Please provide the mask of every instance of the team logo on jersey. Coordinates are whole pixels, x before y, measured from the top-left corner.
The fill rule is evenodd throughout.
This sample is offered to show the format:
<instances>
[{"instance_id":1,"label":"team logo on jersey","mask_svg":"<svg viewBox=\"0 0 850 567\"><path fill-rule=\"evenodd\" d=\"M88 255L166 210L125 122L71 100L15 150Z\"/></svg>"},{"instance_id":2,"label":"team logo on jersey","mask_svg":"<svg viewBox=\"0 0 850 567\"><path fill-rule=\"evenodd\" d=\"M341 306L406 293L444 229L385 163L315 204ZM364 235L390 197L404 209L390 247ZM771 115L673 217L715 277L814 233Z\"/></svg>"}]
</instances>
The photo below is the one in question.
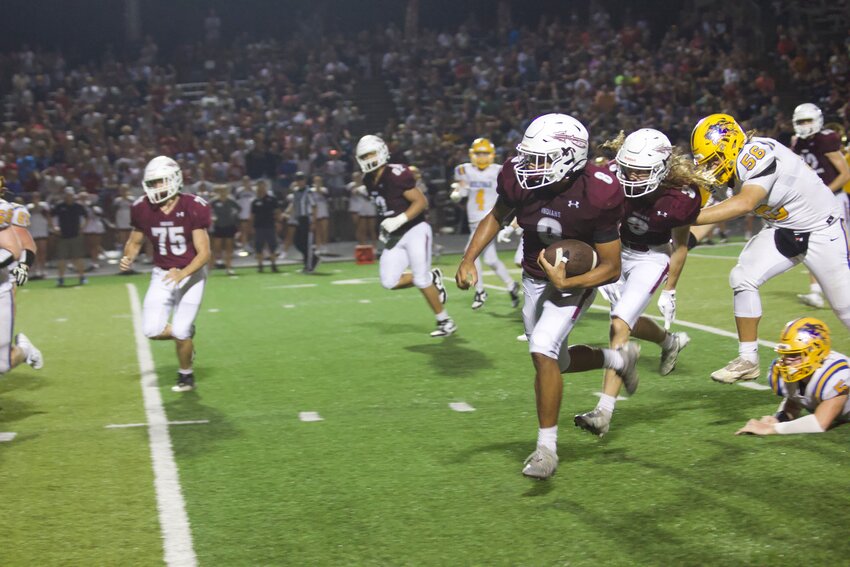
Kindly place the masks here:
<instances>
[{"instance_id":1,"label":"team logo on jersey","mask_svg":"<svg viewBox=\"0 0 850 567\"><path fill-rule=\"evenodd\" d=\"M570 200L571 201L567 201L567 206L571 208L579 208L580 206L580 201L576 201Z\"/></svg>"},{"instance_id":2,"label":"team logo on jersey","mask_svg":"<svg viewBox=\"0 0 850 567\"><path fill-rule=\"evenodd\" d=\"M178 212L177 212L175 216L178 217L184 217L185 215L186 214L182 211Z\"/></svg>"},{"instance_id":3,"label":"team logo on jersey","mask_svg":"<svg viewBox=\"0 0 850 567\"><path fill-rule=\"evenodd\" d=\"M659 210L656 210L656 214L661 217L665 218L668 217L668 212Z\"/></svg>"}]
</instances>

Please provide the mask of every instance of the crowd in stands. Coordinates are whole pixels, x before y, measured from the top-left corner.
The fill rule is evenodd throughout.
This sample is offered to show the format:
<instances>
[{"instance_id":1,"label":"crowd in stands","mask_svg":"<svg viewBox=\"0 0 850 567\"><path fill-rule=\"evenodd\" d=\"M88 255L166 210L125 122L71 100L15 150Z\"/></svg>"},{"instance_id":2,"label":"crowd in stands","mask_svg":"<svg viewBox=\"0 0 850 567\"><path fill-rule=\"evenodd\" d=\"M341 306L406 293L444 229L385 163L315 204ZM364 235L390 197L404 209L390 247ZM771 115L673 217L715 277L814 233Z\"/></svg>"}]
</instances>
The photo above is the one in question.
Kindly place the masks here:
<instances>
[{"instance_id":1,"label":"crowd in stands","mask_svg":"<svg viewBox=\"0 0 850 567\"><path fill-rule=\"evenodd\" d=\"M643 126L659 127L677 144L686 145L693 125L705 114L724 110L765 135L788 139L791 108L802 101L820 104L829 122L850 123L847 92L850 73L850 39L831 43L799 26L779 26L776 43L762 52L747 47L730 18L695 19L654 38L649 22L638 18L615 27L609 14L596 5L587 17L542 18L537 28L513 27L504 34L471 19L449 30L422 30L410 41L395 24L365 31L323 36L319 42L303 32L281 40L240 37L231 43L220 40L228 25L212 13L204 23L208 41L184 44L165 57L152 37L144 40L133 58L121 58L107 50L97 62L69 64L61 52L22 48L17 52L0 54L0 121L0 166L9 198L29 203L41 226L52 227L50 208L71 186L90 216L86 230L107 235L108 246L117 246L127 229L120 202L141 194L141 174L146 162L160 153L174 157L181 163L188 191L212 197L222 185L244 204L262 178L283 201L297 171L319 176L328 190L331 209L347 216L354 143L364 131L354 95L359 79L381 76L394 97L394 117L382 132L396 160L420 166L425 184L441 185L455 164L465 161L469 141L483 134L493 140L501 157L509 156L529 119L544 112L563 111L577 116L588 126L594 144ZM776 82L792 85L801 99L782 100ZM327 239L352 239L352 233L331 227ZM101 240L93 239L90 248L95 263Z\"/></svg>"}]
</instances>

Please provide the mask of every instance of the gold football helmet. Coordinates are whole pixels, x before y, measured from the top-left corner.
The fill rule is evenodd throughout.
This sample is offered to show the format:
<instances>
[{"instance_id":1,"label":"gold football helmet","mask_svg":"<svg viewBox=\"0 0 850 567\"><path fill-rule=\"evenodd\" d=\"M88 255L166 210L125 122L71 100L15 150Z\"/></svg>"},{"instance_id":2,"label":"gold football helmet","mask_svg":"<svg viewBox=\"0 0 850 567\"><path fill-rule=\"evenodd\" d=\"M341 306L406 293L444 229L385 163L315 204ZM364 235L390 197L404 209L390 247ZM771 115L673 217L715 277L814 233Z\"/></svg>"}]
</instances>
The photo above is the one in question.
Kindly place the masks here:
<instances>
[{"instance_id":1,"label":"gold football helmet","mask_svg":"<svg viewBox=\"0 0 850 567\"><path fill-rule=\"evenodd\" d=\"M706 167L718 183L725 184L735 176L736 159L744 145L747 136L731 115L721 114L712 114L700 120L693 130L691 138L691 148L696 165Z\"/></svg>"},{"instance_id":2,"label":"gold football helmet","mask_svg":"<svg viewBox=\"0 0 850 567\"><path fill-rule=\"evenodd\" d=\"M474 140L469 149L469 156L472 164L482 170L487 168L494 162L495 156L495 147L488 138L478 138Z\"/></svg>"},{"instance_id":3,"label":"gold football helmet","mask_svg":"<svg viewBox=\"0 0 850 567\"><path fill-rule=\"evenodd\" d=\"M775 365L780 377L786 382L796 382L809 377L820 367L830 351L831 345L829 329L825 323L813 317L802 317L789 322L784 328L775 350L779 355Z\"/></svg>"}]
</instances>

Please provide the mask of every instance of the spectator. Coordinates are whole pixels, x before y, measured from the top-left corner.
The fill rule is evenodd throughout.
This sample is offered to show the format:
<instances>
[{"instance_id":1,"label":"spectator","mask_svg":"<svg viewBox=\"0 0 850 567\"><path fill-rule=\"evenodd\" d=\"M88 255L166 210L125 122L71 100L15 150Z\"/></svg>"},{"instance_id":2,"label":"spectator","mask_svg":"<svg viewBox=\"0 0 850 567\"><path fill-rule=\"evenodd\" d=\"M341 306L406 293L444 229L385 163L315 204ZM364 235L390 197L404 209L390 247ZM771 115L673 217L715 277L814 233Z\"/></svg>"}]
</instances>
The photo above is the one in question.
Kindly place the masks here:
<instances>
[{"instance_id":1,"label":"spectator","mask_svg":"<svg viewBox=\"0 0 850 567\"><path fill-rule=\"evenodd\" d=\"M212 253L209 267L224 267L227 276L233 276L237 273L232 269L232 261L235 236L239 228L241 208L237 202L233 199L227 186L220 185L215 188L216 197L210 202L213 223L211 237Z\"/></svg>"},{"instance_id":2,"label":"spectator","mask_svg":"<svg viewBox=\"0 0 850 567\"><path fill-rule=\"evenodd\" d=\"M62 201L53 207L51 214L54 220L54 232L58 233L57 252L58 260L57 265L58 273L57 286L64 286L64 279L66 263L70 260L74 265L79 276L79 285L84 285L88 282L85 274L84 259L86 252L85 244L82 234L82 228L87 219L86 209L76 201L74 188L69 186L64 189Z\"/></svg>"},{"instance_id":3,"label":"spectator","mask_svg":"<svg viewBox=\"0 0 850 567\"><path fill-rule=\"evenodd\" d=\"M276 259L278 244L276 232L280 214L280 203L274 195L269 193L267 182L262 179L257 185L257 197L251 204L251 217L255 240L255 250L259 273L264 271L263 261L264 257L264 251L267 250L271 265L272 272L277 272Z\"/></svg>"}]
</instances>

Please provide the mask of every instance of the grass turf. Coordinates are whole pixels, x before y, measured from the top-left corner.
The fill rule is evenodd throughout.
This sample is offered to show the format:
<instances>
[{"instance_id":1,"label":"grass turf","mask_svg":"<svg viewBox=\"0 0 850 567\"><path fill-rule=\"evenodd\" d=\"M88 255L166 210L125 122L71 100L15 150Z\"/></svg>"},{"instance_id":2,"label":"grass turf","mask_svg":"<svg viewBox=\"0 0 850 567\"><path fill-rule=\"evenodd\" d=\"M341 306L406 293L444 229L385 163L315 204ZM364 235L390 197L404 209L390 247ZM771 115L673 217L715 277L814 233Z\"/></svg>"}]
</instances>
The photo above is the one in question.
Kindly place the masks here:
<instances>
[{"instance_id":1,"label":"grass turf","mask_svg":"<svg viewBox=\"0 0 850 567\"><path fill-rule=\"evenodd\" d=\"M601 379L598 371L566 376L557 476L547 482L532 482L518 474L523 460L533 448L536 432L532 370L525 345L514 340L522 326L506 295L491 289L488 304L478 313L468 308L473 296L449 287L449 311L459 324L458 334L445 340L428 338L434 320L417 290L384 291L377 282L377 267L325 263L317 276L241 273L238 280L212 275L198 322L197 393L178 395L169 391L177 366L172 344L152 343L169 420L211 420L208 425L172 426L171 435L199 562L203 565L376 564L644 565L677 564L769 564L807 555L816 564L835 564L850 555L850 545L829 512L848 506L846 491L824 489L843 486L850 429L814 436L756 438L731 435L746 419L772 412L778 400L773 394L713 383L707 375L736 355L735 340L688 328L692 341L671 377L657 375L658 347L644 344L639 394L619 404L610 434L600 440L572 427L571 415L594 407ZM0 525L0 565L160 564L162 555L145 429L103 429L104 424L144 422L126 283L146 291L147 277L99 278L83 289L54 290L38 282L20 297L20 326L45 352L47 364L40 373L18 368L0 381L0 430L19 432L14 442L0 444L0 489L5 519ZM733 331L728 275L739 247L696 249L679 286L679 318ZM806 275L798 269L765 285L762 338L775 341L783 322L807 312L794 295L807 288ZM607 336L607 313L591 310L572 334L571 342L602 344ZM848 334L828 310L814 312L832 327L835 349L850 353ZM297 419L300 411L318 411L325 421L305 424ZM476 412L454 413L449 402L471 403ZM444 273L453 274L456 258L442 258ZM765 369L773 354L762 348L762 365Z\"/></svg>"}]
</instances>

